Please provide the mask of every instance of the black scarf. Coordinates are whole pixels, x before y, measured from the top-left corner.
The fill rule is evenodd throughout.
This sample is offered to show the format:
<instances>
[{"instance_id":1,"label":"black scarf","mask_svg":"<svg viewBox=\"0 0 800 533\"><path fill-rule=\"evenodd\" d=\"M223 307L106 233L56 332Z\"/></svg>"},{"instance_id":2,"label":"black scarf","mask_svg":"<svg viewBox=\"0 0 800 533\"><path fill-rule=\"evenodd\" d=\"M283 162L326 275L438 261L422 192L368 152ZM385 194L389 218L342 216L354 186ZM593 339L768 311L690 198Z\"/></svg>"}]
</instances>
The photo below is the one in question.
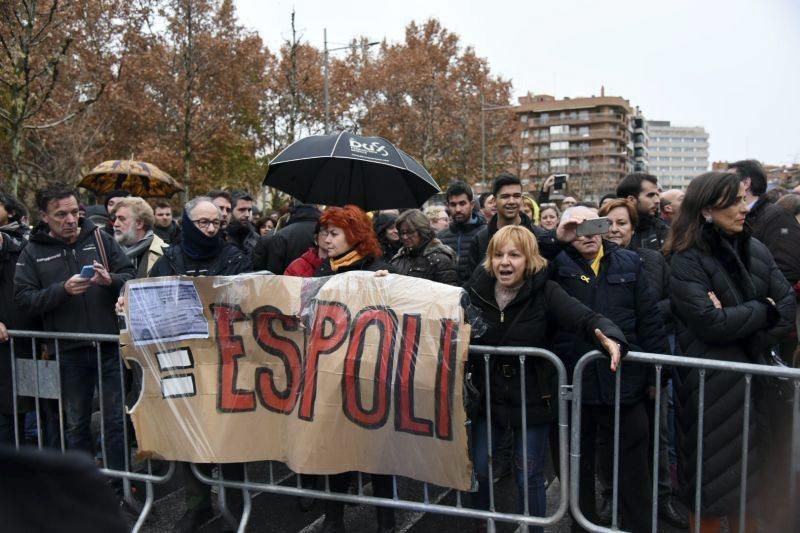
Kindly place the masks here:
<instances>
[{"instance_id":1,"label":"black scarf","mask_svg":"<svg viewBox=\"0 0 800 533\"><path fill-rule=\"evenodd\" d=\"M190 259L197 260L203 260L215 257L220 253L224 245L221 233L220 231L213 237L209 237L202 232L190 219L188 213L184 211L182 218L182 228L183 232L182 241L182 248L184 252Z\"/></svg>"}]
</instances>

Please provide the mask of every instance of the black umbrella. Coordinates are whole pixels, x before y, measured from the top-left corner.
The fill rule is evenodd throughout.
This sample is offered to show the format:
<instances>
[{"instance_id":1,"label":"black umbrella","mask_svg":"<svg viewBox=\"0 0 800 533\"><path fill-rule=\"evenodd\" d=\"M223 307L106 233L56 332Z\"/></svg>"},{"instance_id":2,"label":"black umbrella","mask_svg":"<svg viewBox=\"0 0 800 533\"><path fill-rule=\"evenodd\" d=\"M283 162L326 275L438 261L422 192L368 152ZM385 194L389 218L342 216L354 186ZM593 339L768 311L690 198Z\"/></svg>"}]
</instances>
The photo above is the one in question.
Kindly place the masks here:
<instances>
[{"instance_id":1,"label":"black umbrella","mask_svg":"<svg viewBox=\"0 0 800 533\"><path fill-rule=\"evenodd\" d=\"M303 202L338 206L354 204L367 211L396 208L418 208L429 198L441 190L429 173L411 157L381 137L363 137L347 132L337 134L306 137L290 145L271 161L263 184L287 193Z\"/></svg>"}]
</instances>

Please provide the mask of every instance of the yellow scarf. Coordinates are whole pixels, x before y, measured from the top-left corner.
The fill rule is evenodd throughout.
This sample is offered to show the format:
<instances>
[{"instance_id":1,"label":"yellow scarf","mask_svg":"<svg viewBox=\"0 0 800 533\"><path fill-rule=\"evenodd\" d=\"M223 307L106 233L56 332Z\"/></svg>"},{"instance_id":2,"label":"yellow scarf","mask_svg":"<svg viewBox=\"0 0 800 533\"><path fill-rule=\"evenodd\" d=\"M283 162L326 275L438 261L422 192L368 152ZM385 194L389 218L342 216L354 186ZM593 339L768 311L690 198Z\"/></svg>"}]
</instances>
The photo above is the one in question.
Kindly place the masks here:
<instances>
[{"instance_id":1,"label":"yellow scarf","mask_svg":"<svg viewBox=\"0 0 800 533\"><path fill-rule=\"evenodd\" d=\"M342 256L338 259L330 258L330 262L331 268L333 272L337 272L341 268L349 266L364 258L355 250L351 250L351 251Z\"/></svg>"},{"instance_id":2,"label":"yellow scarf","mask_svg":"<svg viewBox=\"0 0 800 533\"><path fill-rule=\"evenodd\" d=\"M599 276L600 264L601 260L604 255L604 250L601 242L601 244L598 253L591 263L590 267L596 276Z\"/></svg>"}]
</instances>

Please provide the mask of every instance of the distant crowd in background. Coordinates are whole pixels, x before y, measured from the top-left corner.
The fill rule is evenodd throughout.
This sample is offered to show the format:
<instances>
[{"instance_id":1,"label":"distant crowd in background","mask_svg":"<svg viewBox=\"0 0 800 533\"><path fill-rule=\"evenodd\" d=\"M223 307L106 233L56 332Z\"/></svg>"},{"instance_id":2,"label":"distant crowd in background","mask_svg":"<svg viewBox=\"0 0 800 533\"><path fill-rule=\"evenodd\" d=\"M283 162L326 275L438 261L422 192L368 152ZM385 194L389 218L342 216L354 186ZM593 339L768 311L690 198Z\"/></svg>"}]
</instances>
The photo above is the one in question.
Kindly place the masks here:
<instances>
[{"instance_id":1,"label":"distant crowd in background","mask_svg":"<svg viewBox=\"0 0 800 533\"><path fill-rule=\"evenodd\" d=\"M491 191L475 196L467 182L450 183L442 205L367 213L355 206L328 207L292 202L285 211L259 212L253 197L242 191L215 190L187 201L178 217L166 201L152 203L123 191L112 192L101 205L83 205L75 189L60 183L37 192L36 206L25 206L7 192L0 196L0 442L13 445L16 425L21 435L36 434L30 398L12 402L8 330L118 334L119 293L127 280L168 275L211 276L263 271L294 276L328 276L356 270L412 276L463 288L485 325L476 344L547 347L563 359L570 376L582 354L598 348L610 359L591 363L584 373L581 437L580 508L593 523L610 524L616 369L627 350L765 364L779 357L791 366L798 361L796 300L800 285L800 193L776 187L769 190L766 175L758 161L745 160L695 178L686 191L661 190L654 175L631 173L597 202L570 196L552 200L554 176L535 195L525 192L519 177L498 175ZM623 529L649 532L651 525L653 428L659 426L658 518L677 528L694 530L694 514L702 513L701 531L737 530L740 481L747 479L747 530L789 531L798 529L787 499L791 404L775 403L768 386L759 382L751 396L748 469L742 473L745 378L739 374L709 371L701 388L697 370L665 369L658 391L652 366L625 364L620 393L619 507ZM488 485L513 472L521 511L526 486L531 515L545 516L548 459L557 453L554 428L558 408L555 374L551 364L540 360L525 366L525 395L520 393L519 367L495 356L490 362L491 417L486 413L483 357L469 361L478 400L471 412L474 461L479 484L472 505L489 509ZM58 447L59 416L63 418L67 448L97 454L90 424L99 369L103 382L104 426L108 468L124 468L123 393L117 345L102 342L102 366L98 369L96 348L87 341L65 341L60 347L63 414L53 401L44 401L40 423L46 446ZM210 491L189 472L184 476L187 510L174 529L191 532L213 517ZM695 510L697 416L704 408L702 505ZM326 500L323 532L344 531L344 503ZM378 532L395 530L394 510L376 507ZM375 495L392 497L392 477L372 475ZM240 491L228 490L229 508L235 516L243 510ZM331 477L331 490L347 492L350 474ZM494 465L489 477L487 428L491 423ZM32 357L31 343L16 343L16 357ZM241 479L241 467L224 465L225 478ZM658 395L662 409L654 420L654 401Z\"/></svg>"}]
</instances>

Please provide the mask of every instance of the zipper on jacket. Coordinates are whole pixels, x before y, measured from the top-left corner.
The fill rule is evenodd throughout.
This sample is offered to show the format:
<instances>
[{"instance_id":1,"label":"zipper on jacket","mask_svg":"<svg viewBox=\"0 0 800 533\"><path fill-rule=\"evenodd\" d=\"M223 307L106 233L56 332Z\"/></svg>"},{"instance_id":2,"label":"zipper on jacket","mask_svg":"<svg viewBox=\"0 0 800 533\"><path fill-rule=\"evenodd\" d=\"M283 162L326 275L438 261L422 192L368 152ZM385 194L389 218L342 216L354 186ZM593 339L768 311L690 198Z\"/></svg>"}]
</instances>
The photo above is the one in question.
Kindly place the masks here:
<instances>
[{"instance_id":1,"label":"zipper on jacket","mask_svg":"<svg viewBox=\"0 0 800 533\"><path fill-rule=\"evenodd\" d=\"M502 324L504 321L504 311L501 310L500 313L500 323Z\"/></svg>"}]
</instances>

